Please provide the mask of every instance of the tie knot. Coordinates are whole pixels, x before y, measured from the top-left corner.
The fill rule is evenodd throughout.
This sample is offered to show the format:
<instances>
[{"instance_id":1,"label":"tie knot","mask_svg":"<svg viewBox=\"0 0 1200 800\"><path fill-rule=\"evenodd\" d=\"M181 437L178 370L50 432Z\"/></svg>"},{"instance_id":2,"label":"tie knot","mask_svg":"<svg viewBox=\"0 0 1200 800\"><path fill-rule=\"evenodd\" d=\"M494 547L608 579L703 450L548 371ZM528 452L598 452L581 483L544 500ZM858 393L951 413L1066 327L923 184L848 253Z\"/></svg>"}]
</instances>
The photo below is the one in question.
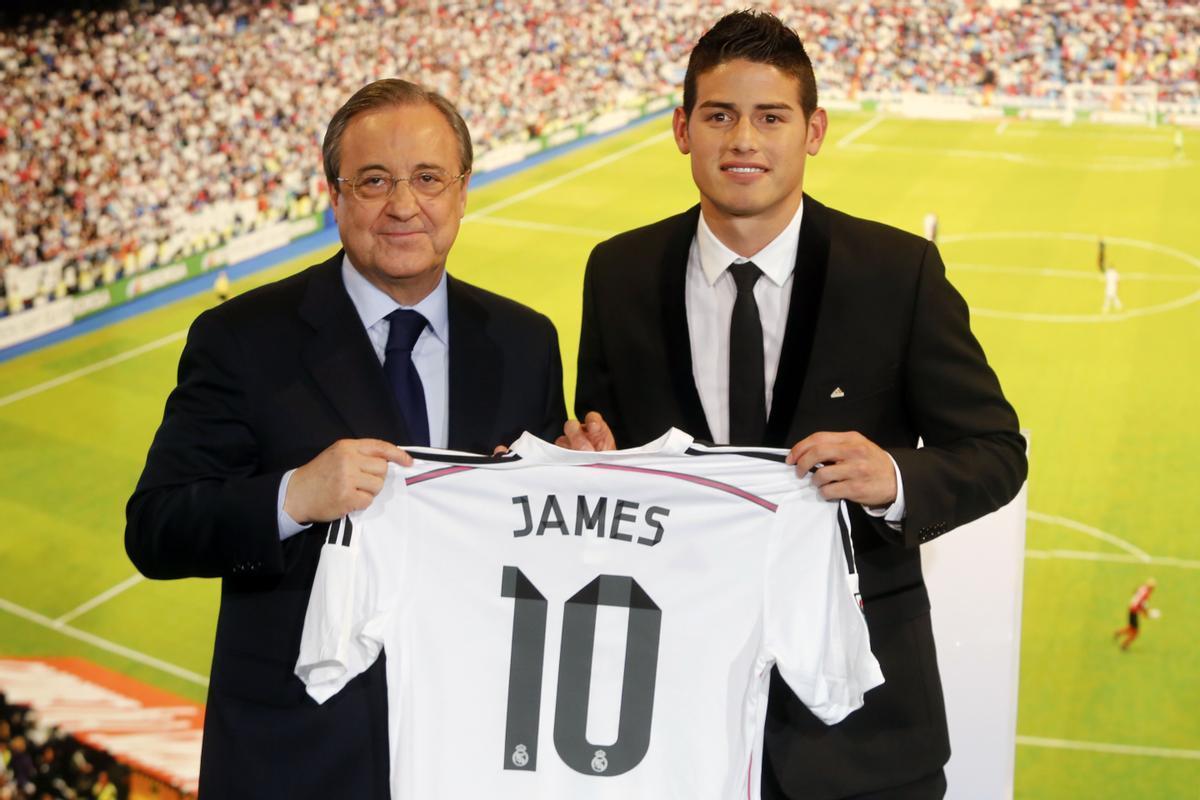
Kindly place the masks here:
<instances>
[{"instance_id":1,"label":"tie knot","mask_svg":"<svg viewBox=\"0 0 1200 800\"><path fill-rule=\"evenodd\" d=\"M411 352L418 338L427 325L427 320L418 312L406 309L398 309L385 316L390 324L385 352L402 351Z\"/></svg>"},{"instance_id":2,"label":"tie knot","mask_svg":"<svg viewBox=\"0 0 1200 800\"><path fill-rule=\"evenodd\" d=\"M739 294L747 291L751 291L762 274L761 270L752 262L730 264L728 269L733 278Z\"/></svg>"}]
</instances>

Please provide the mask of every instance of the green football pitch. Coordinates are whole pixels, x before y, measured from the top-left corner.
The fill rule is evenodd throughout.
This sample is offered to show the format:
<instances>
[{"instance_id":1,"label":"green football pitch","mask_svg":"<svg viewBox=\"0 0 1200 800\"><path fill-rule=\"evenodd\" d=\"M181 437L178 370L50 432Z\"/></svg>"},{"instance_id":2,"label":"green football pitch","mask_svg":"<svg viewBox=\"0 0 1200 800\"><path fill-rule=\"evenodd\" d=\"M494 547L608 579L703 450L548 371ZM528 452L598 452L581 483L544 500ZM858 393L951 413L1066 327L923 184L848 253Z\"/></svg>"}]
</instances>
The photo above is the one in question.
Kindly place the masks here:
<instances>
[{"instance_id":1,"label":"green football pitch","mask_svg":"<svg viewBox=\"0 0 1200 800\"><path fill-rule=\"evenodd\" d=\"M932 122L836 113L825 149L808 165L806 189L826 204L919 233L926 211L940 215L940 245L952 279L971 304L973 325L1030 435L1031 457L1016 779L1017 798L1195 798L1200 781L1200 539L1188 520L1200 519L1200 369L1200 135L1190 131L1177 154L1171 129L1076 126L1029 122ZM204 697L218 598L217 581L156 582L139 579L122 550L123 510L162 412L188 324L215 299L206 292L0 365L0 511L10 527L0 541L0 655L78 655L198 701ZM677 152L662 117L474 190L449 269L458 276L516 298L552 316L561 336L569 400L573 391L582 272L589 249L602 238L676 212L696 202L686 159ZM1112 641L1134 587L1151 575L1159 582L1153 601L1162 611L1127 653ZM1120 277L1122 310L1101 314L1105 285L1095 263L1100 236ZM327 255L324 250L236 283L237 292L284 275Z\"/></svg>"}]
</instances>

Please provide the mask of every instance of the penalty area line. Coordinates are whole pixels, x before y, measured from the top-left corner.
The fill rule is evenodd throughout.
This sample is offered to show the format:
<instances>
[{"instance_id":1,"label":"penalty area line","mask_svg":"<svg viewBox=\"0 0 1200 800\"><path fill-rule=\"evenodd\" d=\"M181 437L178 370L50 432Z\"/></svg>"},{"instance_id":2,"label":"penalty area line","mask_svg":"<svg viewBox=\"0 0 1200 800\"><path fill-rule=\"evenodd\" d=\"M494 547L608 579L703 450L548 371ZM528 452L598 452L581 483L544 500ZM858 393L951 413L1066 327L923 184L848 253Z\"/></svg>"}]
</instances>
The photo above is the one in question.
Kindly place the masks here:
<instances>
[{"instance_id":1,"label":"penalty area line","mask_svg":"<svg viewBox=\"0 0 1200 800\"><path fill-rule=\"evenodd\" d=\"M1125 755L1175 759L1200 760L1200 750L1140 746L1028 736L1018 735L1015 740L1018 745Z\"/></svg>"},{"instance_id":2,"label":"penalty area line","mask_svg":"<svg viewBox=\"0 0 1200 800\"><path fill-rule=\"evenodd\" d=\"M853 144L858 138L867 133L877 126L885 120L885 115L878 114L866 122L860 125L838 140L836 144L837 148L846 148Z\"/></svg>"},{"instance_id":3,"label":"penalty area line","mask_svg":"<svg viewBox=\"0 0 1200 800\"><path fill-rule=\"evenodd\" d=\"M133 575L109 589L86 601L70 611L54 620L55 624L61 626L106 602L143 581L144 577L138 573L134 573Z\"/></svg>"},{"instance_id":4,"label":"penalty area line","mask_svg":"<svg viewBox=\"0 0 1200 800\"><path fill-rule=\"evenodd\" d=\"M603 168L633 153L654 145L674 135L668 130L650 136L603 157L505 198L492 203L480 209L467 214L462 220L466 222L482 218L494 212L508 207L560 185L577 177Z\"/></svg>"},{"instance_id":5,"label":"penalty area line","mask_svg":"<svg viewBox=\"0 0 1200 800\"><path fill-rule=\"evenodd\" d=\"M156 340L65 374L55 378L0 398L0 407L28 398L115 365L160 348L187 336L187 330L181 330Z\"/></svg>"},{"instance_id":6,"label":"penalty area line","mask_svg":"<svg viewBox=\"0 0 1200 800\"><path fill-rule=\"evenodd\" d=\"M0 609L25 620L57 632L105 651L158 670L194 684L207 687L209 682L207 677L141 652L68 625L59 623L43 615L0 597Z\"/></svg>"}]
</instances>

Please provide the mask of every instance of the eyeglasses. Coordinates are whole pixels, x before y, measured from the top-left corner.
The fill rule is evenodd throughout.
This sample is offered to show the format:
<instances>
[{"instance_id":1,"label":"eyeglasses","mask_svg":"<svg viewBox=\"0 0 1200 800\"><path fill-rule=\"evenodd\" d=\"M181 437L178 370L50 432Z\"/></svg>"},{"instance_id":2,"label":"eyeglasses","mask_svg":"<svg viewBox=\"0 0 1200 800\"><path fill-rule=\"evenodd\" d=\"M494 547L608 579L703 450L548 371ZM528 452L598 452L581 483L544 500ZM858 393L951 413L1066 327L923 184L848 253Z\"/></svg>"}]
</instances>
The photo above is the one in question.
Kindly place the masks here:
<instances>
[{"instance_id":1,"label":"eyeglasses","mask_svg":"<svg viewBox=\"0 0 1200 800\"><path fill-rule=\"evenodd\" d=\"M390 197L399 183L406 183L415 196L426 199L432 199L440 195L451 185L469 175L469 170L453 177L443 170L426 168L414 171L409 177L397 177L385 172L369 172L355 178L337 177L336 182L340 184L349 184L352 194L361 201L379 201Z\"/></svg>"}]
</instances>

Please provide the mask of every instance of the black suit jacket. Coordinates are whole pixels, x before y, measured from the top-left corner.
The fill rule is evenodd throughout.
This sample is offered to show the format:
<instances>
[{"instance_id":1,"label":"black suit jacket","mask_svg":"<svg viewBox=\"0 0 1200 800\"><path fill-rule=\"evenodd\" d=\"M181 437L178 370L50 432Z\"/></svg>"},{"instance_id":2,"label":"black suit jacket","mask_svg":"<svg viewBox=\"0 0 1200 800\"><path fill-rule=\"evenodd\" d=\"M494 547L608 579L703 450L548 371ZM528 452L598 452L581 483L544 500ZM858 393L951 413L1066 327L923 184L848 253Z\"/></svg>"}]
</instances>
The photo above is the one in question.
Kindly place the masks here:
<instances>
[{"instance_id":1,"label":"black suit jacket","mask_svg":"<svg viewBox=\"0 0 1200 800\"><path fill-rule=\"evenodd\" d=\"M151 578L221 577L222 589L206 715L200 786L209 798L387 798L388 787L384 674L381 662L324 705L315 705L293 673L306 607L324 533L321 525L280 542L276 517L278 486L286 470L302 465L338 439L371 437L404 444L406 435L384 374L341 280L341 252L328 261L206 311L193 324L179 365L178 384L168 399L141 478L127 506L126 550L139 571ZM449 448L488 453L527 430L552 439L561 429L565 412L557 336L551 321L525 307L452 278L448 278L449 354Z\"/></svg>"},{"instance_id":2,"label":"black suit jacket","mask_svg":"<svg viewBox=\"0 0 1200 800\"><path fill-rule=\"evenodd\" d=\"M868 694L865 706L838 725L826 729L776 678L768 713L766 795L813 798L840 797L907 782L936 771L948 758L950 748L917 545L1001 506L1017 493L1026 475L1025 445L1014 413L969 326L967 305L947 280L936 248L925 240L890 227L837 212L806 196L791 300L765 440L759 444L787 448L814 431L857 431L889 451L900 467L908 512L900 533L853 507L854 543L866 616L886 684ZM604 241L592 251L585 278L576 414L599 410L610 424L619 446L640 445L676 425L703 439L710 434L693 377L684 295L687 254L698 223L699 206L690 211Z\"/></svg>"}]
</instances>

